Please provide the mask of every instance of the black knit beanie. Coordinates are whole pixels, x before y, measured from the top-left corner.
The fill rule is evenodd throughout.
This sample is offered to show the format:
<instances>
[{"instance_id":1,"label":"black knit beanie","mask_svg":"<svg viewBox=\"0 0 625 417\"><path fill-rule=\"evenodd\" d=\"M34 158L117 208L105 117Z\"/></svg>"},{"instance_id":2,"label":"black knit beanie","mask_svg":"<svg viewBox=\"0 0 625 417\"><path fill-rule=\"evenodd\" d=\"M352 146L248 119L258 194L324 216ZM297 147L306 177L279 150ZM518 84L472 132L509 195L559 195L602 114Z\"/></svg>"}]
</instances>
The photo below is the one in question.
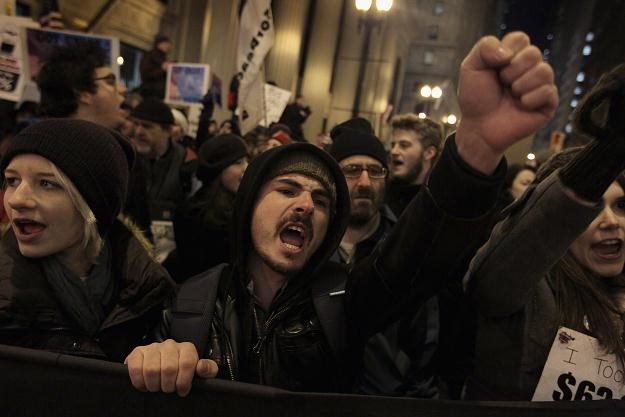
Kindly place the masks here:
<instances>
[{"instance_id":1,"label":"black knit beanie","mask_svg":"<svg viewBox=\"0 0 625 417\"><path fill-rule=\"evenodd\" d=\"M387 155L383 145L379 139L375 136L371 124L364 118L357 117L349 120L334 127L330 133L333 143L329 153L338 162L348 157L356 155L364 155L369 156L377 160L387 169Z\"/></svg>"},{"instance_id":2,"label":"black knit beanie","mask_svg":"<svg viewBox=\"0 0 625 417\"><path fill-rule=\"evenodd\" d=\"M159 100L148 98L146 98L135 108L131 112L131 117L138 119L161 124L169 125L173 125L175 122L171 109L163 102Z\"/></svg>"},{"instance_id":3,"label":"black knit beanie","mask_svg":"<svg viewBox=\"0 0 625 417\"><path fill-rule=\"evenodd\" d=\"M198 154L198 167L196 173L197 178L205 185L209 183L214 179L226 168L238 160L247 156L247 151L243 139L236 135L232 134L223 134L208 140L200 147Z\"/></svg>"},{"instance_id":4,"label":"black knit beanie","mask_svg":"<svg viewBox=\"0 0 625 417\"><path fill-rule=\"evenodd\" d=\"M0 161L0 173L4 182L4 171L14 157L20 154L37 154L49 160L72 181L96 217L99 234L104 236L121 210L127 194L129 170L134 161L135 154L132 146L121 134L99 125L81 120L65 119L46 119L25 129L13 138Z\"/></svg>"}]
</instances>

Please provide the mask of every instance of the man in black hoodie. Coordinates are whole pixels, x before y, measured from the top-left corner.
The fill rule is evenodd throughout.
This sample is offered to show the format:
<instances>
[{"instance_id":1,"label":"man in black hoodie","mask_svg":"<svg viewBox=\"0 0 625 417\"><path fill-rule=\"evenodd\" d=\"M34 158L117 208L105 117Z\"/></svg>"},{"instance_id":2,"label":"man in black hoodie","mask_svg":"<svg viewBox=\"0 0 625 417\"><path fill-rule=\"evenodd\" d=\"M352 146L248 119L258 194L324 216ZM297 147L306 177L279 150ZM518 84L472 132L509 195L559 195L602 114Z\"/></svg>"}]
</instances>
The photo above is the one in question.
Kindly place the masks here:
<instances>
[{"instance_id":1,"label":"man in black hoodie","mask_svg":"<svg viewBox=\"0 0 625 417\"><path fill-rule=\"evenodd\" d=\"M170 312L170 334L175 339L135 349L126 360L133 385L140 390L189 393L193 376L220 377L295 390L320 391L347 391L352 388L354 376L360 367L363 346L372 335L403 316L412 314L446 282L441 277L455 276L465 259L473 254L493 211L506 169L502 156L507 148L546 123L552 117L558 102L552 71L526 35L518 32L509 34L501 41L491 36L481 39L463 62L460 74L459 103L465 113L456 136L449 139L425 186L411 202L388 238L348 274L342 266L328 261L344 233L349 212L349 198L344 176L333 158L310 144L295 144L270 150L253 161L242 180L235 206L235 243L233 263L212 269L186 282ZM189 326L196 316L206 319L205 310L212 310L210 321L201 321L198 326ZM215 296L206 291L206 281L217 280Z\"/></svg>"}]
</instances>

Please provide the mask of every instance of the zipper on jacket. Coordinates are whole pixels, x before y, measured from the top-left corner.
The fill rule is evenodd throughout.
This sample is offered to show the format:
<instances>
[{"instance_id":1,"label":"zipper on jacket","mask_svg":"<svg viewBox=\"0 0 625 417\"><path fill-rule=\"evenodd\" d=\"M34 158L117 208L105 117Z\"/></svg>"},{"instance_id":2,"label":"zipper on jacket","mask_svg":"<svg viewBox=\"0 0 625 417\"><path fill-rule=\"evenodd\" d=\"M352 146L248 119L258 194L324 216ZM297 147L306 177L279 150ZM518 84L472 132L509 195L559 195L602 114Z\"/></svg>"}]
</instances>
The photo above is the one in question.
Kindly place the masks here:
<instances>
[{"instance_id":1,"label":"zipper on jacket","mask_svg":"<svg viewBox=\"0 0 625 417\"><path fill-rule=\"evenodd\" d=\"M228 368L228 372L231 380L235 381L233 366L232 362L232 349L231 344L229 338L227 334L220 324L216 321L217 330L223 335L225 352L224 353L226 364Z\"/></svg>"},{"instance_id":2,"label":"zipper on jacket","mask_svg":"<svg viewBox=\"0 0 625 417\"><path fill-rule=\"evenodd\" d=\"M259 359L258 361L259 383L264 385L263 364L263 346L266 340L272 325L282 314L288 310L290 306L287 304L276 312L271 314L269 318L265 322L262 333L260 327L260 325L256 311L256 306L253 304L253 312L255 325L258 338L253 348L253 352L258 355Z\"/></svg>"}]
</instances>

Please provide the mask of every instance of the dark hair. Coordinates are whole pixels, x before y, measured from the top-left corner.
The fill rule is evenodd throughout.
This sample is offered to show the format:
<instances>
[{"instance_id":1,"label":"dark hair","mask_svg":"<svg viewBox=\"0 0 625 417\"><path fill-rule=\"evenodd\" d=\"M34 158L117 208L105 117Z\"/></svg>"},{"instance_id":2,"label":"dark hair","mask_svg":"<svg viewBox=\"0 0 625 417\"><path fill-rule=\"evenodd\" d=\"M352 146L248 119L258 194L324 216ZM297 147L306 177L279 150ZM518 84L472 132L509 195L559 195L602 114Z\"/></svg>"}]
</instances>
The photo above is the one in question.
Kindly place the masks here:
<instances>
[{"instance_id":1,"label":"dark hair","mask_svg":"<svg viewBox=\"0 0 625 417\"><path fill-rule=\"evenodd\" d=\"M522 164L513 164L508 167L506 174L505 181L505 188L510 189L516 177L520 172L524 170L528 170L536 174L536 168L528 165Z\"/></svg>"},{"instance_id":2,"label":"dark hair","mask_svg":"<svg viewBox=\"0 0 625 417\"><path fill-rule=\"evenodd\" d=\"M608 352L616 355L621 364L625 366L625 339L623 318L612 295L613 288L608 283L622 278L610 279L598 276L581 265L568 249L566 254L561 258L557 262L547 275L547 279L554 291L559 317L559 322L566 326L592 334ZM548 177L556 170L564 166L574 159L583 148L577 147L567 149L552 156L537 172L535 183L539 183ZM622 173L616 180L625 192L625 178Z\"/></svg>"},{"instance_id":3,"label":"dark hair","mask_svg":"<svg viewBox=\"0 0 625 417\"><path fill-rule=\"evenodd\" d=\"M202 224L217 228L222 228L229 227L234 207L234 203L236 195L224 187L221 180L221 176L218 176L208 184L203 186L190 200L190 207L193 213L198 211Z\"/></svg>"},{"instance_id":4,"label":"dark hair","mask_svg":"<svg viewBox=\"0 0 625 417\"><path fill-rule=\"evenodd\" d=\"M394 117L391 122L391 126L393 130L398 129L406 130L415 132L420 138L421 143L424 149L430 146L434 147L438 150L440 150L443 139L443 129L441 125L427 118L423 119L419 118L416 114L410 113L405 114L401 114Z\"/></svg>"},{"instance_id":5,"label":"dark hair","mask_svg":"<svg viewBox=\"0 0 625 417\"><path fill-rule=\"evenodd\" d=\"M50 58L45 62L36 80L41 92L41 110L44 115L55 117L66 117L75 113L78 107L77 92L83 92L96 93L96 85L93 80L95 69L108 65L105 53L101 46L95 42L89 41L70 46L57 47Z\"/></svg>"},{"instance_id":6,"label":"dark hair","mask_svg":"<svg viewBox=\"0 0 625 417\"><path fill-rule=\"evenodd\" d=\"M285 124L277 123L273 123L269 128L268 132L268 136L271 138L276 133L280 131L282 131L286 133L290 136L292 136L292 131L289 126Z\"/></svg>"}]
</instances>

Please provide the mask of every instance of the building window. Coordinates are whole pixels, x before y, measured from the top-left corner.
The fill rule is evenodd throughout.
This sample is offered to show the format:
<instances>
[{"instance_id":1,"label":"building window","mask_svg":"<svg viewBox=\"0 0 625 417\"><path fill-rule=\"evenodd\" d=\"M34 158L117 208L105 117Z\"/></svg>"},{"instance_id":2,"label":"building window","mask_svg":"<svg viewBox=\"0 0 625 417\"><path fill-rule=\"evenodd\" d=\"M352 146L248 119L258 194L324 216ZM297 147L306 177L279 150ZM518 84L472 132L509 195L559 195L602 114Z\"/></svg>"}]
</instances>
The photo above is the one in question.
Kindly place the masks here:
<instances>
[{"instance_id":1,"label":"building window","mask_svg":"<svg viewBox=\"0 0 625 417\"><path fill-rule=\"evenodd\" d=\"M434 64L434 60L435 56L434 52L431 50L426 50L424 53L424 64L428 66L430 66Z\"/></svg>"},{"instance_id":2,"label":"building window","mask_svg":"<svg viewBox=\"0 0 625 417\"><path fill-rule=\"evenodd\" d=\"M436 1L434 5L433 13L435 16L439 16L443 14L444 10L444 2L442 1Z\"/></svg>"},{"instance_id":3,"label":"building window","mask_svg":"<svg viewBox=\"0 0 625 417\"><path fill-rule=\"evenodd\" d=\"M439 26L437 25L430 25L428 28L428 33L427 35L429 40L434 40L438 39L439 33Z\"/></svg>"}]
</instances>

